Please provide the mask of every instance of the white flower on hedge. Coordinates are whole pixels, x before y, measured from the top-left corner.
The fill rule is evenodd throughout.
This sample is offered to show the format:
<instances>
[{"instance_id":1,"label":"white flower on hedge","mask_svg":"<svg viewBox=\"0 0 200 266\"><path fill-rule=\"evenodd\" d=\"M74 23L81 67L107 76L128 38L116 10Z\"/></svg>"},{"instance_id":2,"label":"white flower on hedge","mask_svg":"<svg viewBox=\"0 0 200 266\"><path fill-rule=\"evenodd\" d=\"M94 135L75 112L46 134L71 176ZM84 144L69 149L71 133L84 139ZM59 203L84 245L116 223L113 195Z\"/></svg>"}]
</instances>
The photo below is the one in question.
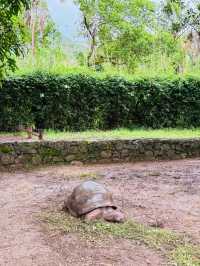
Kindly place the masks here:
<instances>
[{"instance_id":1,"label":"white flower on hedge","mask_svg":"<svg viewBox=\"0 0 200 266\"><path fill-rule=\"evenodd\" d=\"M70 89L70 86L66 84L66 85L63 86L68 89L69 87Z\"/></svg>"}]
</instances>

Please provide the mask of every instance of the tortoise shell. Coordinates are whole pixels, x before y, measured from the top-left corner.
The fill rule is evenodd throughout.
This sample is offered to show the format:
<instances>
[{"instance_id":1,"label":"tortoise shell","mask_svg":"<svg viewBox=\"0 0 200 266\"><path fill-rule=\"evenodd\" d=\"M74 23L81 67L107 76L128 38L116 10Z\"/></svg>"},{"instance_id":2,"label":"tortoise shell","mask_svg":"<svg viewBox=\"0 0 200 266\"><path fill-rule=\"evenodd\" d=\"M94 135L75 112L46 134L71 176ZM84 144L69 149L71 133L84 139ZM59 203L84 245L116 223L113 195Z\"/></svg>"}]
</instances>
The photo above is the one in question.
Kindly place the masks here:
<instances>
[{"instance_id":1,"label":"tortoise shell","mask_svg":"<svg viewBox=\"0 0 200 266\"><path fill-rule=\"evenodd\" d=\"M87 181L82 183L74 189L72 193L68 198L65 204L66 209L67 208L71 215L76 216L74 217L79 217L88 213L98 208L107 207L112 207L115 209L117 209L113 202L112 194L102 185L96 182L92 181Z\"/></svg>"}]
</instances>

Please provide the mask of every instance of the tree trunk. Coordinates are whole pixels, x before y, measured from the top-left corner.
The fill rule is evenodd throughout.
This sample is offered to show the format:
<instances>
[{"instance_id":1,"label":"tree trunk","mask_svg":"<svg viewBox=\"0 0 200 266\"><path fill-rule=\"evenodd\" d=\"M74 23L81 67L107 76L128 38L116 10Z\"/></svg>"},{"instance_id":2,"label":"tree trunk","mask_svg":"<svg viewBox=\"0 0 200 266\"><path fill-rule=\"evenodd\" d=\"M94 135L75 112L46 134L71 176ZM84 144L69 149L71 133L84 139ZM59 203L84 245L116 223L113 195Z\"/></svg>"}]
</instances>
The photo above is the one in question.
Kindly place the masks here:
<instances>
[{"instance_id":1,"label":"tree trunk","mask_svg":"<svg viewBox=\"0 0 200 266\"><path fill-rule=\"evenodd\" d=\"M90 46L90 50L87 57L87 63L88 67L91 67L92 66L94 62L91 62L93 57L94 57L94 55L96 47L96 33L97 29L95 28L92 30L91 26L89 24L85 15L84 16L84 23L85 27L87 30L91 40Z\"/></svg>"},{"instance_id":2,"label":"tree trunk","mask_svg":"<svg viewBox=\"0 0 200 266\"><path fill-rule=\"evenodd\" d=\"M87 59L87 63L88 67L91 67L92 66L94 62L92 62L92 60L94 57L95 48L96 44L95 38L93 35L91 42L90 49Z\"/></svg>"}]
</instances>

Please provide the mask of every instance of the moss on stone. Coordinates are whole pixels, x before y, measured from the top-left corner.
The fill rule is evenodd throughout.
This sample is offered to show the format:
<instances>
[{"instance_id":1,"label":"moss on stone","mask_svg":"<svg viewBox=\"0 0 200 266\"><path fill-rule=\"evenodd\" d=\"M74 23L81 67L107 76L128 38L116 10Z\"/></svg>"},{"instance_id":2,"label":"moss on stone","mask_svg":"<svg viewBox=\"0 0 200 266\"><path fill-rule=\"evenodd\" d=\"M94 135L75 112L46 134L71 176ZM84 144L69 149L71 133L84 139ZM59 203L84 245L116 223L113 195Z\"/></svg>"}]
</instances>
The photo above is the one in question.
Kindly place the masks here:
<instances>
[{"instance_id":1,"label":"moss on stone","mask_svg":"<svg viewBox=\"0 0 200 266\"><path fill-rule=\"evenodd\" d=\"M51 147L47 147L43 146L45 147L41 147L39 151L40 157L41 155L41 160L51 159L55 157L62 157L62 153L61 150L56 149L56 148Z\"/></svg>"},{"instance_id":2,"label":"moss on stone","mask_svg":"<svg viewBox=\"0 0 200 266\"><path fill-rule=\"evenodd\" d=\"M4 153L5 154L9 153L13 151L13 148L8 145L1 145L0 148L0 153Z\"/></svg>"}]
</instances>

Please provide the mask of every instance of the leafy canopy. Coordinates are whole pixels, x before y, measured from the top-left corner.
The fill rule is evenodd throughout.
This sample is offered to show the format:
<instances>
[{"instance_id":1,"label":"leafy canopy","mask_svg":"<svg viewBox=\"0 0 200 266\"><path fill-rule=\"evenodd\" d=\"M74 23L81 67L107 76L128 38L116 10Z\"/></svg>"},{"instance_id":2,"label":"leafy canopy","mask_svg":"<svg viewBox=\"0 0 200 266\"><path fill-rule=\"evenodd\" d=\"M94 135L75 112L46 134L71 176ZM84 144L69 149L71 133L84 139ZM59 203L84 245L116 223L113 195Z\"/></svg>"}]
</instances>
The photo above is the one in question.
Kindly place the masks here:
<instances>
[{"instance_id":1,"label":"leafy canopy","mask_svg":"<svg viewBox=\"0 0 200 266\"><path fill-rule=\"evenodd\" d=\"M123 1L109 0L77 0L83 15L83 24L87 35L91 41L91 49L89 59L93 56L93 62L94 64L99 61L99 56L105 62L109 62L115 65L127 65L130 69L134 67L136 62L139 60L149 52L149 48L152 42L152 34L150 28L153 22L154 12L154 5L152 0L138 0L134 1L130 0Z\"/></svg>"},{"instance_id":2,"label":"leafy canopy","mask_svg":"<svg viewBox=\"0 0 200 266\"><path fill-rule=\"evenodd\" d=\"M8 69L14 70L16 66L15 63L15 56L19 56L22 52L23 36L23 24L19 16L20 11L21 12L23 8L28 8L29 0L1 0L0 7L0 80L2 79Z\"/></svg>"}]
</instances>

